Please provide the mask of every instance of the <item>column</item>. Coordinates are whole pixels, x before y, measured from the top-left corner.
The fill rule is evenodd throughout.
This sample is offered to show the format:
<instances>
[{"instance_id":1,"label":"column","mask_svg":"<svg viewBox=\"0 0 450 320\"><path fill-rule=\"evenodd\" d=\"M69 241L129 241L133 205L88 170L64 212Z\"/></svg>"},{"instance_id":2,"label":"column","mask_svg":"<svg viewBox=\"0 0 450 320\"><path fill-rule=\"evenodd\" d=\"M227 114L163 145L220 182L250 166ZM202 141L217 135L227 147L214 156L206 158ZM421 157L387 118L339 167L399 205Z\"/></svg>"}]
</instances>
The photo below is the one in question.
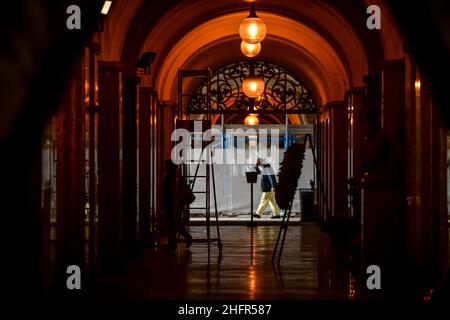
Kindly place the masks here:
<instances>
[{"instance_id":1,"label":"column","mask_svg":"<svg viewBox=\"0 0 450 320\"><path fill-rule=\"evenodd\" d=\"M121 184L121 147L120 143L121 125L121 74L122 66L116 62L105 62L99 61L99 104L98 147L98 234L99 238L98 251L99 267L104 270L116 267L120 262L122 255L122 229Z\"/></svg>"},{"instance_id":2,"label":"column","mask_svg":"<svg viewBox=\"0 0 450 320\"><path fill-rule=\"evenodd\" d=\"M358 185L358 191L360 188L360 182L363 176L362 168L361 167L362 147L364 139L363 124L363 117L365 98L365 87L359 87L357 88L352 88L351 92L353 109L353 175Z\"/></svg>"},{"instance_id":3,"label":"column","mask_svg":"<svg viewBox=\"0 0 450 320\"><path fill-rule=\"evenodd\" d=\"M172 133L175 128L174 120L177 113L177 104L172 102L166 102L168 101L160 103L158 107L157 124L157 134L158 138L157 149L157 154L159 155L157 161L157 175L156 179L158 187L163 185L164 161L171 158L171 154L172 146L171 137ZM160 188L157 193L157 211L159 214L162 210L161 206L162 202L162 193ZM161 221L162 217L160 215L157 220Z\"/></svg>"},{"instance_id":4,"label":"column","mask_svg":"<svg viewBox=\"0 0 450 320\"><path fill-rule=\"evenodd\" d=\"M420 223L417 227L420 228L419 232L422 236L422 240L418 247L421 249L421 262L418 269L422 287L433 288L434 286L436 268L434 259L437 253L435 239L438 237L435 220L438 212L434 211L433 198L433 192L437 192L433 182L432 174L434 165L439 166L434 162L432 151L434 143L439 144L439 140L433 141L432 129L432 120L433 110L431 84L418 74L415 81L420 81L420 87L416 92L416 110L417 114L420 118L420 122L416 121L416 136L420 145L420 162L417 169L420 171L420 180L417 184L418 188L418 192L416 196L420 199L419 208L417 212Z\"/></svg>"},{"instance_id":5,"label":"column","mask_svg":"<svg viewBox=\"0 0 450 320\"><path fill-rule=\"evenodd\" d=\"M55 122L57 126L57 158L56 195L57 217L56 233L57 255L57 280L59 289L71 294L76 294L76 290L68 291L66 287L67 267L71 265L77 265L84 271L84 247L85 233L84 229L86 192L85 187L86 170L85 161L85 125L84 127L86 109L84 103L84 87L83 60L81 56L77 58L75 70L63 98L62 105Z\"/></svg>"},{"instance_id":6,"label":"column","mask_svg":"<svg viewBox=\"0 0 450 320\"><path fill-rule=\"evenodd\" d=\"M320 175L321 181L318 181L318 187L320 188L319 195L319 203L321 210L321 220L324 222L330 219L331 209L331 169L330 163L331 155L330 124L330 118L331 116L328 103L327 105L320 109L319 116L319 128L320 136L318 137L319 145L317 150L319 161Z\"/></svg>"},{"instance_id":7,"label":"column","mask_svg":"<svg viewBox=\"0 0 450 320\"><path fill-rule=\"evenodd\" d=\"M447 129L444 122L441 110L443 110L436 105L436 101L432 104L432 127L431 138L433 142L431 151L432 161L432 199L431 198L434 227L432 233L432 240L435 246L434 255L432 259L434 265L432 270L436 277L433 284L435 288L439 288L448 281L449 273L449 247L447 194ZM427 83L424 89L430 89ZM431 98L431 92L429 91L430 96Z\"/></svg>"},{"instance_id":8,"label":"column","mask_svg":"<svg viewBox=\"0 0 450 320\"><path fill-rule=\"evenodd\" d=\"M323 154L322 149L323 149L322 145L323 135L323 124L320 119L320 117L318 114L317 127L317 132L316 139L317 143L316 148L317 166L316 171L317 169L317 175L316 173L317 179L316 183L317 197L317 211L321 222L325 221L324 220L323 207L323 189L321 185L321 182L323 178L323 167L322 162Z\"/></svg>"},{"instance_id":9,"label":"column","mask_svg":"<svg viewBox=\"0 0 450 320\"><path fill-rule=\"evenodd\" d=\"M416 74L416 69L408 56L405 61L405 155L405 190L406 194L407 244L408 250L407 255L408 269L408 273L412 274L417 267L422 263L421 254L421 249L422 235L420 231L420 227L421 221L417 218L420 214L420 199L417 194L420 187L420 171L418 166L420 161L421 152L416 133L418 121L421 117L417 114L417 110L418 105L415 100L421 101L416 96L415 84Z\"/></svg>"},{"instance_id":10,"label":"column","mask_svg":"<svg viewBox=\"0 0 450 320\"><path fill-rule=\"evenodd\" d=\"M128 76L123 78L123 173L123 184L122 188L123 206L123 234L124 254L127 256L135 256L137 253L137 236L136 232L137 226L137 139L137 95L140 78L136 76Z\"/></svg>"},{"instance_id":11,"label":"column","mask_svg":"<svg viewBox=\"0 0 450 320\"><path fill-rule=\"evenodd\" d=\"M325 170L326 174L326 186L325 191L326 189L327 205L328 203L327 212L327 220L331 219L333 212L333 202L332 167L332 128L333 124L331 121L331 113L332 112L328 111L328 117L326 120L326 146L325 144L326 152L326 166Z\"/></svg>"},{"instance_id":12,"label":"column","mask_svg":"<svg viewBox=\"0 0 450 320\"><path fill-rule=\"evenodd\" d=\"M347 104L343 101L337 101L329 104L331 128L331 184L332 188L331 203L332 216L336 218L344 218L348 217L349 209L348 211L347 180L348 156L348 132L347 126L348 122L347 117Z\"/></svg>"},{"instance_id":13,"label":"column","mask_svg":"<svg viewBox=\"0 0 450 320\"><path fill-rule=\"evenodd\" d=\"M363 171L362 189L363 251L363 270L370 265L377 265L381 268L383 283L383 297L394 296L403 291L406 279L403 275L405 246L404 241L404 212L403 208L404 196L402 191L404 187L402 176L402 163L399 156L401 152L401 133L404 116L404 94L405 90L404 69L400 61L387 62L382 73L373 75L367 80L367 108L362 115L364 139L362 146L361 166Z\"/></svg>"},{"instance_id":14,"label":"column","mask_svg":"<svg viewBox=\"0 0 450 320\"><path fill-rule=\"evenodd\" d=\"M139 92L139 238L142 244L147 244L151 241L150 236L151 224L150 226L151 216L150 204L151 188L151 122L151 106L153 89L149 87L140 87Z\"/></svg>"},{"instance_id":15,"label":"column","mask_svg":"<svg viewBox=\"0 0 450 320\"><path fill-rule=\"evenodd\" d=\"M415 280L414 287L416 293L420 294L431 289L435 290L440 288L448 276L448 239L446 174L447 166L446 130L444 128L441 114L433 99L431 84L427 77L421 74L413 63L407 58L406 69L407 88L406 111L407 116L406 131L406 181L407 192L406 223L409 227L407 231L408 275Z\"/></svg>"},{"instance_id":16,"label":"column","mask_svg":"<svg viewBox=\"0 0 450 320\"><path fill-rule=\"evenodd\" d=\"M385 62L382 74L382 94L383 98L382 107L382 127L393 141L393 143L399 143L403 144L404 137L405 95L405 66L403 58L402 60L393 60Z\"/></svg>"}]
</instances>

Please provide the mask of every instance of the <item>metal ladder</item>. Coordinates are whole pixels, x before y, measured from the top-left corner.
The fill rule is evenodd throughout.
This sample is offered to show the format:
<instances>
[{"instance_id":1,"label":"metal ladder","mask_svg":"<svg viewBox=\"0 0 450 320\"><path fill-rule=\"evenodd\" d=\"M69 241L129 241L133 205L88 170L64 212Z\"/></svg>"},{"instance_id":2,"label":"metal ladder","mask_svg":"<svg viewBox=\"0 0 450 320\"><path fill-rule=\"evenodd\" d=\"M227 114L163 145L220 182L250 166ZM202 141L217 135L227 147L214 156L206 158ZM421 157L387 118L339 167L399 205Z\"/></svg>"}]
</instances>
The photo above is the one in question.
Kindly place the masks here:
<instances>
[{"instance_id":1,"label":"metal ladder","mask_svg":"<svg viewBox=\"0 0 450 320\"><path fill-rule=\"evenodd\" d=\"M205 148L202 148L201 154L196 166L194 175L191 175L190 166L186 165L186 169L184 177L189 180L193 179L190 185L191 189L194 194L205 194L205 202L204 207L194 207L188 206L189 218L192 210L203 211L206 219L206 227L207 235L206 239L193 239L193 242L205 242L209 244L216 241L221 254L221 252L223 247L220 236L220 229L218 215L215 182L214 164L209 163L210 155L206 155L206 162L203 164L202 158L205 153ZM216 238L211 238L211 187L212 185L212 190L214 205L214 209L216 228ZM204 183L205 189L195 190L196 183L199 179L204 179ZM204 166L204 172L199 175L200 166Z\"/></svg>"},{"instance_id":2,"label":"metal ladder","mask_svg":"<svg viewBox=\"0 0 450 320\"><path fill-rule=\"evenodd\" d=\"M179 100L179 104L177 124L177 128L183 128L188 130L191 134L191 146L197 135L203 135L207 130L211 128L211 115L210 111L211 105L211 97L210 93L211 81L211 69L204 70L179 70L178 86ZM208 243L208 262L210 257L210 244L216 241L221 256L223 246L221 241L217 205L215 182L214 165L210 160L212 154L205 154L205 148L207 144L202 141L199 159L196 159L196 166L194 176L191 172L192 160L182 164L182 175L189 183L190 187L194 194L205 194L205 205L200 207L192 207L190 204L187 208L187 219L190 218L192 210L204 211L206 222L206 239L193 239L193 243ZM183 86L185 78L202 78L207 79L208 83L207 90L205 97L208 107L208 112L204 120L201 121L201 131L197 131L196 121L188 119L183 120L183 110L186 110L185 106L193 95L190 93L184 93ZM216 229L216 237L212 239L211 234L211 181L212 183ZM194 190L197 179L204 179L205 183L205 190ZM199 175L200 166L204 166L204 174ZM206 161L201 160L206 155Z\"/></svg>"}]
</instances>

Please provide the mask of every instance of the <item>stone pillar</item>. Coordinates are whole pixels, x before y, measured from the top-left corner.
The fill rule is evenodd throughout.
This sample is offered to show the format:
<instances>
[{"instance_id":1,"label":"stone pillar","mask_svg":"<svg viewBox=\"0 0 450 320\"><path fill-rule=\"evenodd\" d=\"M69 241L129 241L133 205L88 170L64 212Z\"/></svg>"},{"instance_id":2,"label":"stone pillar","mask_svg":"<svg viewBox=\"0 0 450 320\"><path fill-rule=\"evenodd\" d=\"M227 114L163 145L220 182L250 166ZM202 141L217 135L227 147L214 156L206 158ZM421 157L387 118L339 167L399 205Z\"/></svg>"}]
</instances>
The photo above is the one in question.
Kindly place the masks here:
<instances>
[{"instance_id":1,"label":"stone pillar","mask_svg":"<svg viewBox=\"0 0 450 320\"><path fill-rule=\"evenodd\" d=\"M349 210L348 209L347 183L348 161L348 130L347 126L348 122L347 115L347 107L346 103L342 101L329 103L331 130L331 183L332 187L331 202L331 209L333 217L343 218L348 217Z\"/></svg>"},{"instance_id":2,"label":"stone pillar","mask_svg":"<svg viewBox=\"0 0 450 320\"><path fill-rule=\"evenodd\" d=\"M348 105L351 110L351 121L349 130L352 130L351 143L352 169L352 173L348 175L353 179L353 185L348 187L352 190L350 199L352 207L352 216L360 225L362 224L361 217L361 181L363 177L362 162L364 137L363 126L364 119L363 116L366 102L365 99L366 87L354 87L349 92L348 101Z\"/></svg>"},{"instance_id":3,"label":"stone pillar","mask_svg":"<svg viewBox=\"0 0 450 320\"><path fill-rule=\"evenodd\" d=\"M170 102L163 102L160 106L160 117L161 135L160 137L162 145L161 146L162 148L161 153L164 159L170 159L171 155L172 146L171 137L172 133L175 128L175 118L177 114L177 107L176 103Z\"/></svg>"},{"instance_id":4,"label":"stone pillar","mask_svg":"<svg viewBox=\"0 0 450 320\"><path fill-rule=\"evenodd\" d=\"M140 87L139 92L139 239L144 245L150 241L150 235L151 227L150 223L151 219L150 201L151 189L151 124L151 108L153 89L148 87Z\"/></svg>"},{"instance_id":5,"label":"stone pillar","mask_svg":"<svg viewBox=\"0 0 450 320\"><path fill-rule=\"evenodd\" d=\"M382 93L383 99L381 117L382 115L382 126L391 140L395 143L399 143L402 145L396 147L402 147L404 140L405 93L405 67L404 60L393 60L385 62L382 74Z\"/></svg>"},{"instance_id":6,"label":"stone pillar","mask_svg":"<svg viewBox=\"0 0 450 320\"><path fill-rule=\"evenodd\" d=\"M325 146L326 153L325 166L326 177L325 181L326 187L325 186L328 207L327 208L327 220L330 220L332 216L333 201L332 170L333 169L332 164L332 134L333 124L331 120L331 113L332 112L328 111L328 117L326 120L326 131L325 135L326 139Z\"/></svg>"},{"instance_id":7,"label":"stone pillar","mask_svg":"<svg viewBox=\"0 0 450 320\"><path fill-rule=\"evenodd\" d=\"M417 267L422 264L421 253L421 246L422 236L420 232L420 227L421 221L417 218L420 214L420 199L417 194L420 187L420 170L419 166L421 153L416 133L418 123L421 118L416 109L420 106L415 102L421 100L416 97L415 87L416 69L408 56L406 60L405 77L405 170L406 207L407 225L407 237L408 253L407 251L408 272L412 275Z\"/></svg>"},{"instance_id":8,"label":"stone pillar","mask_svg":"<svg viewBox=\"0 0 450 320\"><path fill-rule=\"evenodd\" d=\"M398 185L391 190L391 196L395 196L397 200L392 204L397 206L397 208L393 208L391 214L385 217L388 225L391 224L393 229L391 239L396 245L390 248L397 250L397 252L392 252L392 256L396 257L395 261L398 265L399 270L403 269L405 264L405 251L406 224L405 218L406 196L404 183L405 175L404 171L405 165L405 159L404 157L406 144L405 137L405 61L402 59L398 60L385 61L382 73L382 94L381 117L381 125L388 138L392 156L390 165L396 173L395 179L398 180Z\"/></svg>"},{"instance_id":9,"label":"stone pillar","mask_svg":"<svg viewBox=\"0 0 450 320\"><path fill-rule=\"evenodd\" d=\"M121 184L121 161L120 157L121 151L120 139L121 123L121 90L122 78L121 74L122 66L116 62L105 62L99 61L99 93L98 158L98 234L99 238L98 251L99 267L104 270L116 267L120 261L122 256L122 229Z\"/></svg>"},{"instance_id":10,"label":"stone pillar","mask_svg":"<svg viewBox=\"0 0 450 320\"><path fill-rule=\"evenodd\" d=\"M362 178L363 174L361 166L362 150L362 146L364 141L363 122L363 114L365 106L365 87L360 87L356 88L352 88L351 92L351 96L353 109L353 170L353 176L358 186Z\"/></svg>"},{"instance_id":11,"label":"stone pillar","mask_svg":"<svg viewBox=\"0 0 450 320\"><path fill-rule=\"evenodd\" d=\"M137 226L137 139L137 95L140 78L136 76L128 76L123 78L123 177L122 193L123 201L123 234L124 254L127 256L135 256L137 253L137 236L136 232Z\"/></svg>"},{"instance_id":12,"label":"stone pillar","mask_svg":"<svg viewBox=\"0 0 450 320\"><path fill-rule=\"evenodd\" d=\"M317 179L316 183L317 197L317 211L321 222L325 221L324 220L324 215L323 192L323 187L321 183L323 180L323 124L319 116L318 116L316 141L317 141L316 149L317 163Z\"/></svg>"},{"instance_id":13,"label":"stone pillar","mask_svg":"<svg viewBox=\"0 0 450 320\"><path fill-rule=\"evenodd\" d=\"M157 186L163 186L164 170L164 161L171 158L172 143L171 138L172 133L175 128L175 118L177 114L177 103L167 102L161 102L157 111L157 152L158 158L156 162L157 170L157 174L156 178ZM164 225L163 218L160 213L162 212L162 188L158 188L156 197L157 205L158 221Z\"/></svg>"},{"instance_id":14,"label":"stone pillar","mask_svg":"<svg viewBox=\"0 0 450 320\"><path fill-rule=\"evenodd\" d=\"M55 122L57 126L57 155L56 192L57 222L56 233L57 255L57 284L59 289L75 295L78 290L67 291L66 284L67 275L66 271L68 266L75 265L84 270L85 210L86 193L85 186L86 171L85 160L85 119L86 109L84 103L84 68L82 56L78 56L73 75L63 97L62 106Z\"/></svg>"},{"instance_id":15,"label":"stone pillar","mask_svg":"<svg viewBox=\"0 0 450 320\"><path fill-rule=\"evenodd\" d=\"M320 109L319 121L320 135L318 140L320 141L319 146L317 151L319 159L320 177L322 181L318 181L318 188L320 188L319 195L319 203L321 211L321 218L322 222L326 221L330 219L331 202L330 191L330 155L330 137L329 133L330 113L327 105Z\"/></svg>"},{"instance_id":16,"label":"stone pillar","mask_svg":"<svg viewBox=\"0 0 450 320\"><path fill-rule=\"evenodd\" d=\"M449 241L447 191L447 172L448 168L447 159L447 129L444 122L441 110L434 102L432 108L432 115L431 119L432 123L431 138L433 142L431 151L432 161L432 170L431 174L432 178L432 200L431 198L433 217L432 215L433 223L432 240L435 247L434 254L432 261L433 266L432 271L436 276L433 282L433 287L439 290L449 279ZM427 83L424 90L431 89ZM428 92L430 98L432 92Z\"/></svg>"},{"instance_id":17,"label":"stone pillar","mask_svg":"<svg viewBox=\"0 0 450 320\"><path fill-rule=\"evenodd\" d=\"M363 260L363 270L370 265L377 265L381 269L383 281L383 296L390 295L394 296L403 290L404 282L403 272L405 267L404 260L405 247L404 242L404 213L403 206L404 200L402 172L399 139L401 135L402 121L404 113L404 69L401 62L386 63L383 74L370 77L367 89L367 108L363 116L363 122L364 142L362 146L361 166L364 173L362 182Z\"/></svg>"},{"instance_id":18,"label":"stone pillar","mask_svg":"<svg viewBox=\"0 0 450 320\"><path fill-rule=\"evenodd\" d=\"M407 203L406 212L408 260L408 275L415 280L413 289L419 294L431 289L438 290L448 276L448 237L446 175L447 166L446 161L447 156L446 135L439 110L433 101L430 81L425 77L420 75L415 65L407 57L406 66L406 90L407 94L406 105L406 179Z\"/></svg>"}]
</instances>

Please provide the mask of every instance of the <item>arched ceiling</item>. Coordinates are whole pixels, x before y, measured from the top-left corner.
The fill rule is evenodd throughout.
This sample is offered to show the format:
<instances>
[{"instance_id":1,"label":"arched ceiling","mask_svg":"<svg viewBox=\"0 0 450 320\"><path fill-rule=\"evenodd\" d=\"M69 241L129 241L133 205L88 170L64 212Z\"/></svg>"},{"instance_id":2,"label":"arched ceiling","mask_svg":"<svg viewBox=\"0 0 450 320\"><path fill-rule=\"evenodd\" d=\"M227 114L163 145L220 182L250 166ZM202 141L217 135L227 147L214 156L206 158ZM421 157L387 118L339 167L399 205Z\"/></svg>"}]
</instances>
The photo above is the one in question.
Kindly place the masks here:
<instances>
[{"instance_id":1,"label":"arched ceiling","mask_svg":"<svg viewBox=\"0 0 450 320\"><path fill-rule=\"evenodd\" d=\"M291 64L297 72L301 78L306 77L316 97L319 97L321 102L325 102L342 99L345 91L351 86L357 86L362 85L362 78L369 71L365 53L356 36L347 38L343 50L339 52L322 36L316 31L305 25L287 17L271 13L259 11L258 15L264 20L269 30L267 40L263 44L264 52L271 57L271 61L281 64L290 59ZM224 63L230 62L229 56L239 54L239 37L237 33L238 26L248 13L243 11L223 15L208 21L192 29L188 32L172 46L170 51L156 65L157 74L156 81L156 87L162 99L176 100L177 80L177 74L178 68L190 68L189 61L196 60L204 60L203 68L209 66L208 59L215 59ZM170 16L155 27L146 40L143 51L164 52L164 42L159 38L163 30L168 30L170 24L176 23L170 20L178 18ZM235 42L235 47L230 47L231 51L224 48L222 42ZM209 56L205 52L205 48L210 48ZM291 54L287 55L288 50Z\"/></svg>"},{"instance_id":2,"label":"arched ceiling","mask_svg":"<svg viewBox=\"0 0 450 320\"><path fill-rule=\"evenodd\" d=\"M95 39L101 43L102 50L102 54L101 58L104 60L119 61L121 58L121 53L123 49L123 45L132 21L139 9L145 0L138 0L130 1L119 0L113 2L110 11L110 13L105 20L104 25L104 31L95 35L99 38Z\"/></svg>"},{"instance_id":3,"label":"arched ceiling","mask_svg":"<svg viewBox=\"0 0 450 320\"><path fill-rule=\"evenodd\" d=\"M348 47L353 47L352 56L342 59L329 43L315 31L291 19L266 12L257 13L265 22L269 28L268 41L263 41L263 49L266 56L273 62L283 64L287 60L296 71L300 78L306 77L315 95L323 102L342 99L346 90L352 85L362 85L362 78L368 71L367 63L361 46L354 44L348 43ZM162 99L176 100L177 90L177 76L178 68L192 68L191 61L197 61L196 66L203 61L203 68L210 66L212 62L224 64L231 61L230 56L239 56L240 52L239 46L240 40L236 32L237 27L242 20L246 16L246 12L238 12L213 19L193 29L175 44L160 65L156 79L156 87ZM161 31L157 29L149 37L142 51L150 51L158 45L158 35ZM346 65L342 62L347 58L352 59L353 63ZM222 46L223 42L234 42L235 46Z\"/></svg>"},{"instance_id":4,"label":"arched ceiling","mask_svg":"<svg viewBox=\"0 0 450 320\"><path fill-rule=\"evenodd\" d=\"M283 52L283 59L279 64L287 69L297 76L305 84L317 105L320 106L324 95L324 91L319 91L320 83L327 83L328 79L323 70L319 68L319 62L312 56L307 54L307 52L302 52L298 46L283 39L279 39L275 37L270 37L264 41L263 48L257 59L261 61L280 61L279 56L279 52ZM233 37L221 39L220 42L215 42L205 47L195 55L188 60L183 67L191 69L198 69L202 68L206 65L215 70L229 62L244 60L245 58L242 54L236 41L236 36L231 36ZM186 92L193 92L196 88L199 82L195 81L185 81ZM217 54L218 51L222 52L226 52L226 55ZM322 75L319 79L316 75ZM170 91L177 89L172 87Z\"/></svg>"},{"instance_id":5,"label":"arched ceiling","mask_svg":"<svg viewBox=\"0 0 450 320\"><path fill-rule=\"evenodd\" d=\"M285 66L298 75L310 87L313 94L320 103L342 99L344 91L350 87L362 85L362 77L382 62L385 56L391 59L402 57L401 42L389 15L383 12L382 31L368 31L365 27L365 21L367 17L365 0L357 1L351 6L344 0L311 0L297 1L257 0L257 10L268 26L268 36L263 44L263 51L260 58L273 61ZM152 69L155 80L161 99L176 100L176 72L179 67L188 68L199 68L212 67L242 58L239 49L238 25L248 12L248 3L242 0L226 0L216 1L194 0L136 1L116 0L113 5L111 15L107 18L106 29L100 40L103 48L102 59L122 60L126 67L126 72L132 73L139 55L145 51L153 51L159 53ZM383 5L383 0L375 1Z\"/></svg>"}]
</instances>

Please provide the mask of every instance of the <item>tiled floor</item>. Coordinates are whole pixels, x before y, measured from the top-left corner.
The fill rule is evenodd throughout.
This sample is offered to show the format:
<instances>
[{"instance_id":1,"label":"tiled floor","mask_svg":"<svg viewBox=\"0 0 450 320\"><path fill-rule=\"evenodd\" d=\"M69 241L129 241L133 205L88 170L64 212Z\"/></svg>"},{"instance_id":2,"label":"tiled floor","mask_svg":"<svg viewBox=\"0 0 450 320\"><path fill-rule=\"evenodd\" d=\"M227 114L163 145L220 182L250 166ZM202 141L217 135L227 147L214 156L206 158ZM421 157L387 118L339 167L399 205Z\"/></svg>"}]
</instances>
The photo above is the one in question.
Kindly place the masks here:
<instances>
[{"instance_id":1,"label":"tiled floor","mask_svg":"<svg viewBox=\"0 0 450 320\"><path fill-rule=\"evenodd\" d=\"M185 249L185 244L179 244L177 251L173 253L147 249L141 258L128 262L123 269L116 273L102 276L97 284L96 297L102 298L147 300L154 299L357 299L359 293L354 270L355 262L345 253L338 258L331 247L328 237L314 224L289 227L286 242L280 265L273 267L271 260L273 249L279 231L279 226L260 226L253 228L242 226L221 226L221 234L224 247L221 258L216 244L211 244L209 259L207 243L194 243L190 249ZM194 239L206 237L206 228L202 226L195 226L190 228ZM215 237L215 227L212 231Z\"/></svg>"}]
</instances>

